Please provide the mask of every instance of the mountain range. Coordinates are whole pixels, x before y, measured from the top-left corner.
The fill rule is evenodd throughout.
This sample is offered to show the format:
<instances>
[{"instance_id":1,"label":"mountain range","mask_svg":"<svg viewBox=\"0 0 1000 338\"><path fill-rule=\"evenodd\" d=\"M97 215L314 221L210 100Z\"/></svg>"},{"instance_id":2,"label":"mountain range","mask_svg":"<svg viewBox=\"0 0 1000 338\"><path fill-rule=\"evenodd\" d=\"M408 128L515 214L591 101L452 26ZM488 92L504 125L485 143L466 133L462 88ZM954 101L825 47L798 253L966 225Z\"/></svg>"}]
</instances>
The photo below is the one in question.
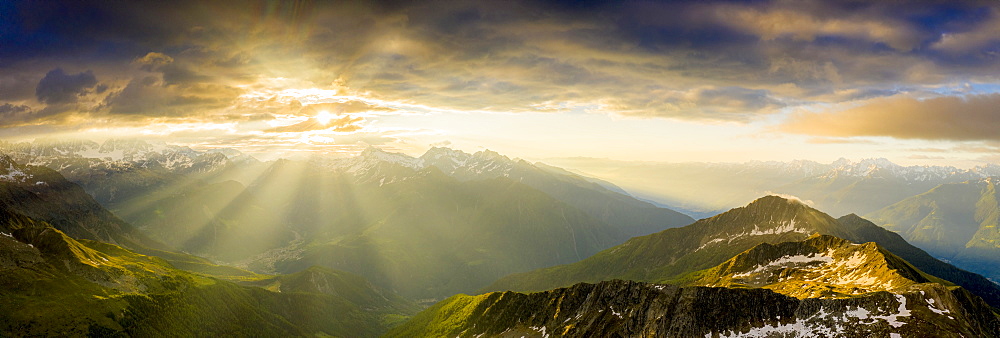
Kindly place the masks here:
<instances>
[{"instance_id":1,"label":"mountain range","mask_svg":"<svg viewBox=\"0 0 1000 338\"><path fill-rule=\"evenodd\" d=\"M419 158L369 148L358 156L347 158L262 162L250 160L238 153L200 152L170 146L145 146L137 142L107 142L97 149L120 149L124 143L139 151L111 151L119 157L89 157L94 145L79 148L52 142L20 146L18 156L37 163L86 162L86 166L60 166L109 209L168 247L263 273L294 273L315 264L360 274L380 285L415 299L440 299L458 292L471 292L506 274L577 261L633 237L692 222L688 216L634 198L612 184L583 177L558 168L512 159L487 150L471 154L445 148L433 148ZM170 166L148 164L166 154L184 154L187 164ZM207 157L220 159L216 161L199 161Z\"/></svg>"},{"instance_id":2,"label":"mountain range","mask_svg":"<svg viewBox=\"0 0 1000 338\"><path fill-rule=\"evenodd\" d=\"M872 187L891 188L900 181L937 183L971 175L973 178L934 187L867 215L886 226L886 229L854 214L835 218L813 207L821 202L770 195L699 221L633 196L610 182L540 163L532 163L485 150L471 154L447 148L433 148L418 158L371 148L354 157L261 162L235 151L203 151L138 141L40 142L1 145L10 155L0 156L0 335L133 336L169 332L178 335L255 335L255 336L914 336L934 331L940 336L1000 337L1000 285L948 263L979 264L985 272L995 271L990 236L996 227L995 179L974 177L979 173L946 174L876 162L870 171L847 171L841 164L842 175L812 175L826 171L821 164L803 162L781 175L797 172L805 178L795 181L804 191L839 191L848 200ZM906 240L929 248L931 255Z\"/></svg>"},{"instance_id":3,"label":"mountain range","mask_svg":"<svg viewBox=\"0 0 1000 338\"><path fill-rule=\"evenodd\" d=\"M441 302L417 315L413 319L388 333L386 337L562 336L566 337L621 336L708 337L860 337L864 336L895 337L925 336L930 333L937 337L1000 337L1000 317L980 298L962 289L926 280L920 271L869 243L849 244L835 237L823 236L800 242L789 242L755 247L706 272L704 281L728 287L680 286L619 280L603 281L596 284L580 283L569 287L534 293L494 292L476 296L458 295ZM859 283L876 288L864 290L854 288ZM737 280L751 282L737 286L730 283ZM891 292L881 287L876 283L886 283ZM797 288L796 284L811 285L805 289ZM766 288L757 288L762 283L768 283ZM848 291L848 295L833 290Z\"/></svg>"},{"instance_id":4,"label":"mountain range","mask_svg":"<svg viewBox=\"0 0 1000 338\"><path fill-rule=\"evenodd\" d=\"M634 238L618 246L611 248L578 262L507 276L479 291L539 291L568 286L581 282L596 282L615 279L683 284L700 278L700 271L720 264L742 252L762 243L777 243L803 240L814 234L831 235L856 243L873 242L902 258L922 271L959 285L981 297L992 306L1000 306L1000 286L979 275L962 270L934 258L925 252L909 244L898 235L852 214L836 219L798 201L767 195L747 205L683 227L664 230L658 233Z\"/></svg>"},{"instance_id":5,"label":"mountain range","mask_svg":"<svg viewBox=\"0 0 1000 338\"><path fill-rule=\"evenodd\" d=\"M564 336L569 337L615 336L796 337L827 336L851 336L905 337L932 334L937 337L1000 337L1000 313L996 309L1000 287L980 277L936 260L892 234L852 214L837 220L793 200L768 195L750 204L688 226L631 240L578 263L502 278L492 289L538 291L531 293L500 291L476 295L457 295L425 310L406 323L389 331L388 337ZM734 246L749 248L717 263L712 260L729 255ZM952 277L949 281L924 271L933 270ZM829 234L869 239L849 241ZM579 283L574 279L588 278L597 284ZM908 256L922 263L912 264L901 256ZM701 242L680 240L701 237ZM973 293L960 284L976 289ZM992 306L980 296L989 297Z\"/></svg>"},{"instance_id":6,"label":"mountain range","mask_svg":"<svg viewBox=\"0 0 1000 338\"><path fill-rule=\"evenodd\" d=\"M628 162L581 158L549 159L553 164L574 168L593 176L614 181L636 196L650 200L699 218L711 216L746 203L765 194L789 194L811 202L813 206L833 215L866 214L943 184L954 183L1000 175L1000 165L988 164L965 169L948 166L902 166L883 158L866 159L853 161L842 158L830 163L801 160L787 162L769 161L754 161L742 163L702 163Z\"/></svg>"},{"instance_id":7,"label":"mountain range","mask_svg":"<svg viewBox=\"0 0 1000 338\"><path fill-rule=\"evenodd\" d=\"M997 186L1000 181L996 176L957 183L944 184L866 215L870 219L888 229L897 232L910 242L943 259L996 280L1000 280L1000 232L1000 195L997 191Z\"/></svg>"}]
</instances>

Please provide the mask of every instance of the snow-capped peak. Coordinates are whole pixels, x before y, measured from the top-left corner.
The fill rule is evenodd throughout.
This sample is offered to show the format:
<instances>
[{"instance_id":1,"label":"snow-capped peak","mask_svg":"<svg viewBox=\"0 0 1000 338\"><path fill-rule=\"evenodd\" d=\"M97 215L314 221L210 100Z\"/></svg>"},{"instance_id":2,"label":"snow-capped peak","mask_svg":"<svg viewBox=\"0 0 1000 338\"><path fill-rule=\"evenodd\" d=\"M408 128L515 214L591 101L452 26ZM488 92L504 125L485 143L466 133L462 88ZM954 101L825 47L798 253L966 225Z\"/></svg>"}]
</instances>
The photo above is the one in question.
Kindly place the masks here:
<instances>
[{"instance_id":1,"label":"snow-capped peak","mask_svg":"<svg viewBox=\"0 0 1000 338\"><path fill-rule=\"evenodd\" d=\"M373 146L369 146L358 155L353 157L336 159L316 158L312 160L314 164L337 170L360 178L364 181L376 181L383 184L405 180L406 176L430 167L435 167L447 175L463 180L508 176L517 163L513 160L494 151L484 150L471 154L458 150L440 147L431 148L419 157L413 157L405 154L389 152ZM413 173L401 172L385 166L387 164L404 167L413 170Z\"/></svg>"},{"instance_id":2,"label":"snow-capped peak","mask_svg":"<svg viewBox=\"0 0 1000 338\"><path fill-rule=\"evenodd\" d=\"M472 157L472 155L461 151L448 148L434 147L426 152L420 157L426 166L435 166L443 172L450 174L454 173L456 169L465 166Z\"/></svg>"},{"instance_id":3,"label":"snow-capped peak","mask_svg":"<svg viewBox=\"0 0 1000 338\"><path fill-rule=\"evenodd\" d=\"M372 146L368 146L357 158L364 160L365 161L376 161L387 162L399 165L413 169L421 169L424 167L421 159L400 153L393 153L387 152L379 148Z\"/></svg>"},{"instance_id":4,"label":"snow-capped peak","mask_svg":"<svg viewBox=\"0 0 1000 338\"><path fill-rule=\"evenodd\" d=\"M909 181L924 181L945 179L959 175L971 176L969 178L977 176L975 172L971 170L964 171L954 167L948 166L902 166L892 162L885 158L869 158L854 162L842 158L832 163L833 169L822 176L829 178L841 176L856 177L879 177L894 178Z\"/></svg>"},{"instance_id":5,"label":"snow-capped peak","mask_svg":"<svg viewBox=\"0 0 1000 338\"><path fill-rule=\"evenodd\" d=\"M237 158L237 162L256 162L253 158L231 149L212 151L197 151L185 146L169 145L163 142L136 140L124 140L112 139L100 144L91 141L41 139L31 143L0 143L0 151L7 153L20 163L49 167L60 171L77 169L87 167L92 168L158 168L170 171L187 171L194 170L200 172L210 171L230 163L226 158ZM214 154L221 151L225 156Z\"/></svg>"},{"instance_id":6,"label":"snow-capped peak","mask_svg":"<svg viewBox=\"0 0 1000 338\"><path fill-rule=\"evenodd\" d=\"M24 167L18 164L10 157L6 155L0 155L0 182L25 183L34 177L26 171Z\"/></svg>"}]
</instances>

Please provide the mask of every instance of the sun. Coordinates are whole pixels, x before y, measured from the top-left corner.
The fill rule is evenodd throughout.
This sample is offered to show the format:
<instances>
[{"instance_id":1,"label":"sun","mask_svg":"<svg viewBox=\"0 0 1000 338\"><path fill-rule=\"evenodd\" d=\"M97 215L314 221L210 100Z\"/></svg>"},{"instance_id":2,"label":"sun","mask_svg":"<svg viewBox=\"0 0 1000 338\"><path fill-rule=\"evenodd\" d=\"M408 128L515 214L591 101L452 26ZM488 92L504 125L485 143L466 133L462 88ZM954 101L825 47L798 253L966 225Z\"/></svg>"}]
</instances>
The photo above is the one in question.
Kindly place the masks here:
<instances>
[{"instance_id":1,"label":"sun","mask_svg":"<svg viewBox=\"0 0 1000 338\"><path fill-rule=\"evenodd\" d=\"M329 112L325 110L321 111L319 111L315 116L314 118L321 124L326 125L334 118L334 115Z\"/></svg>"}]
</instances>

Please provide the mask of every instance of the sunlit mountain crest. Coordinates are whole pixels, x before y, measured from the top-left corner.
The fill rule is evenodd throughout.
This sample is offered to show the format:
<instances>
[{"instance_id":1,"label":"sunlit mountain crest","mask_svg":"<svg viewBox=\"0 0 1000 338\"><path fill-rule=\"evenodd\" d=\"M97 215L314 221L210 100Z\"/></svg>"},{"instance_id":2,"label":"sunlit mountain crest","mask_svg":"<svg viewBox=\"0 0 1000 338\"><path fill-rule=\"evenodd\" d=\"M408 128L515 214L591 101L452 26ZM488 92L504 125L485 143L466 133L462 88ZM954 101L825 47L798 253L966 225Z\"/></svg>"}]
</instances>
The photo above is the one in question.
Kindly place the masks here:
<instances>
[{"instance_id":1,"label":"sunlit mountain crest","mask_svg":"<svg viewBox=\"0 0 1000 338\"><path fill-rule=\"evenodd\" d=\"M857 244L833 236L817 234L805 240L775 244L763 243L752 248L705 272L693 285L720 287L756 287L770 289L780 293L798 298L839 298L879 291L901 292L915 284L934 281L948 285L952 284L926 275L911 265L872 242Z\"/></svg>"},{"instance_id":2,"label":"sunlit mountain crest","mask_svg":"<svg viewBox=\"0 0 1000 338\"><path fill-rule=\"evenodd\" d=\"M419 157L413 157L405 154L388 152L378 148L370 146L356 156L347 158L313 158L311 162L319 166L329 168L359 177L364 181L378 181L381 185L402 180L409 176L415 175L419 171L433 167L448 175L460 180L479 179L497 177L509 177L516 165L524 165L536 169L532 164L520 159L513 159L490 150L484 150L471 154L458 150L447 148L433 147Z\"/></svg>"}]
</instances>

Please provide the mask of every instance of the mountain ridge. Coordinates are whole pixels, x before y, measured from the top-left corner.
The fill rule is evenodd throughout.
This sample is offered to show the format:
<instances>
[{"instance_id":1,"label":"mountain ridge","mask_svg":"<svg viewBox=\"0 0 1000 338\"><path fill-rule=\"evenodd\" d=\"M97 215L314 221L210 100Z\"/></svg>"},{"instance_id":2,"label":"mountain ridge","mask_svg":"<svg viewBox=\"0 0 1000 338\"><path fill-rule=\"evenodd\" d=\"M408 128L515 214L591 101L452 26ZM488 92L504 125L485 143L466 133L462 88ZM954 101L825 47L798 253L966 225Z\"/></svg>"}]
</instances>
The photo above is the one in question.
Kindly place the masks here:
<instances>
[{"instance_id":1,"label":"mountain ridge","mask_svg":"<svg viewBox=\"0 0 1000 338\"><path fill-rule=\"evenodd\" d=\"M777 243L802 240L816 232L846 239L854 243L876 242L890 252L905 259L924 272L963 286L995 306L1000 306L1000 287L981 276L960 269L935 259L923 251L907 243L896 234L881 228L855 215L850 215L835 219L802 203L775 196L765 196L747 205L684 227L668 229L655 234L633 238L623 244L603 251L582 261L503 277L479 292L511 290L518 291L538 291L567 286L580 282L594 282L613 279L626 279L649 282L681 282L691 280L695 272L713 267L761 243ZM792 218L796 220L795 227L790 227ZM775 215L784 215L775 221ZM728 245L716 245L722 241ZM774 229L788 230L779 232Z\"/></svg>"},{"instance_id":2,"label":"mountain ridge","mask_svg":"<svg viewBox=\"0 0 1000 338\"><path fill-rule=\"evenodd\" d=\"M764 288L801 299L806 298L841 298L879 291L895 292L904 291L915 284L933 282L947 286L955 285L950 282L925 274L904 260L882 248L874 242L856 244L833 236L815 234L802 241L773 244L762 243L712 268L703 271L700 278L685 285L724 287L743 287Z\"/></svg>"},{"instance_id":3,"label":"mountain ridge","mask_svg":"<svg viewBox=\"0 0 1000 338\"><path fill-rule=\"evenodd\" d=\"M996 259L1000 251L1000 196L997 187L1000 182L1000 177L989 177L957 183L942 184L918 195L913 196L866 215L877 223L890 230L900 233L903 237L937 256L988 276L994 280L1000 279L1000 259Z\"/></svg>"},{"instance_id":4,"label":"mountain ridge","mask_svg":"<svg viewBox=\"0 0 1000 338\"><path fill-rule=\"evenodd\" d=\"M843 299L799 299L764 289L741 289L706 287L685 287L618 280L593 284L581 283L563 288L527 294L509 291L495 292L474 296L456 295L423 311L401 326L391 330L386 337L557 336L574 337L611 336L755 337L774 336L797 337L820 336L915 336L932 332L941 337L1000 337L1000 321L983 301L960 288L951 290L935 283L918 284L915 289L899 294L879 292Z\"/></svg>"}]
</instances>

